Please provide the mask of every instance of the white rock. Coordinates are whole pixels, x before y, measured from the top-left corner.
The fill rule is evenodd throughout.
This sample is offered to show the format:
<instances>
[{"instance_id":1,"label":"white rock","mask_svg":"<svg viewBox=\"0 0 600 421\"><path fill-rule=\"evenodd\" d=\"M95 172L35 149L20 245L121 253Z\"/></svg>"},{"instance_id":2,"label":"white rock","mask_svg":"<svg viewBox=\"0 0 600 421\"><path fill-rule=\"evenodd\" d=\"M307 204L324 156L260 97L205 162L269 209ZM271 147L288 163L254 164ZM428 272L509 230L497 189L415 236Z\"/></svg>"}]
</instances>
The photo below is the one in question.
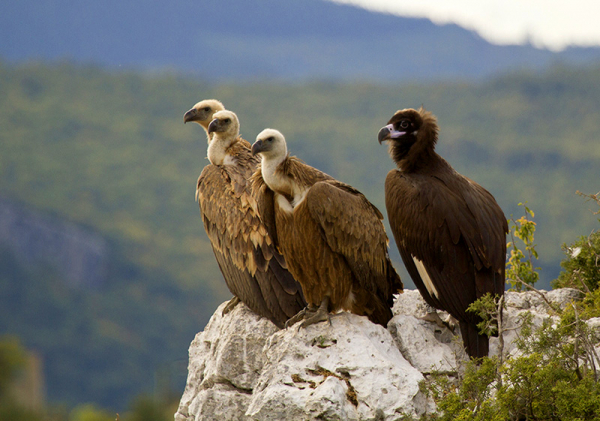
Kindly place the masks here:
<instances>
[{"instance_id":1,"label":"white rock","mask_svg":"<svg viewBox=\"0 0 600 421\"><path fill-rule=\"evenodd\" d=\"M530 314L532 324L534 329L541 327L544 321L550 319L558 320L558 317L548 303L555 305L563 310L571 301L581 299L582 295L579 290L568 288L564 288L550 291L538 290L547 299L545 300L538 292L532 291L518 292L510 291L505 293L505 297L506 309L503 314L503 326L506 330L503 335L504 343L504 353L513 356L520 354L515 343L517 337L523 322L523 318L526 314ZM490 340L490 355L499 355L499 343L498 338L491 337Z\"/></svg>"},{"instance_id":2,"label":"white rock","mask_svg":"<svg viewBox=\"0 0 600 421\"><path fill-rule=\"evenodd\" d=\"M434 372L449 373L454 373L458 372L459 361L467 358L465 353L460 335L451 332L446 328L442 328L434 323L418 319L412 316L404 315L397 315L389 322L388 327L401 353L410 363L414 367L422 373L427 374Z\"/></svg>"},{"instance_id":3,"label":"white rock","mask_svg":"<svg viewBox=\"0 0 600 421\"><path fill-rule=\"evenodd\" d=\"M343 312L332 317L332 325L321 323L300 329L296 327L275 333L265 347L266 362L247 414L254 419L266 420L321 419L333 420L385 419L397 418L404 414L421 415L428 408L426 400L419 390L419 382L424 379L421 373L408 363L396 347L390 333L381 326L373 324L366 318Z\"/></svg>"},{"instance_id":4,"label":"white rock","mask_svg":"<svg viewBox=\"0 0 600 421\"><path fill-rule=\"evenodd\" d=\"M394 304L392 308L393 315L408 315L420 318L425 317L429 311L433 310L433 308L427 305L418 290L404 290L404 292L395 296ZM437 309L437 312L443 320L447 319L449 315L448 313Z\"/></svg>"},{"instance_id":5,"label":"white rock","mask_svg":"<svg viewBox=\"0 0 600 421\"><path fill-rule=\"evenodd\" d=\"M240 303L228 315L222 316L222 311L227 303L223 303L214 313L204 331L197 334L190 346L189 353L188 378L178 411L175 416L175 420L236 420L243 419L243 415L250 401L251 394L262 369L264 356L262 350L266 340L279 329L268 320L260 317Z\"/></svg>"},{"instance_id":6,"label":"white rock","mask_svg":"<svg viewBox=\"0 0 600 421\"><path fill-rule=\"evenodd\" d=\"M258 317L243 304L238 304L228 315L222 316L223 304L218 308L203 332L199 333L191 344L188 381L175 417L175 421L240 420L396 420L406 414L417 418L435 410L433 403L419 391L419 382L431 371L445 372L453 376L466 357L458 330L454 333L433 323L422 320L428 310L419 292L407 290L398 296L393 308L394 317L386 330L365 318L344 312L331 317L332 324L320 323L300 329L299 325L280 331L268 320ZM505 353L518 354L514 341L521 326L521 317L527 310L531 312L534 326L540 326L545 319L556 317L540 294L528 291L523 293L507 292L505 298L507 308L504 313L504 326L510 329L503 334ZM568 302L579 297L579 291L563 289L545 293L548 301L564 308ZM498 354L498 338L490 338L490 355ZM594 329L600 330L600 319L587 322Z\"/></svg>"}]
</instances>

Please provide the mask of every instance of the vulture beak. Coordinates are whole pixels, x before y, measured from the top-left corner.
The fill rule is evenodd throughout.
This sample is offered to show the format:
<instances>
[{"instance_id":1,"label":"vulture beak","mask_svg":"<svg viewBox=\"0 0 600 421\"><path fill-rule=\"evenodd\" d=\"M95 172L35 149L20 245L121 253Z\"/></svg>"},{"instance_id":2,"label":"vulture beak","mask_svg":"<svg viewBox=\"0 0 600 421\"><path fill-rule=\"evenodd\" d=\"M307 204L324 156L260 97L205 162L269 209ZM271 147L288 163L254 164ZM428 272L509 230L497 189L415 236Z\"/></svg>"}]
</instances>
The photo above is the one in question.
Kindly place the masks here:
<instances>
[{"instance_id":1,"label":"vulture beak","mask_svg":"<svg viewBox=\"0 0 600 421\"><path fill-rule=\"evenodd\" d=\"M263 145L264 147L262 140L258 140L252 145L251 152L253 156L254 156L264 150Z\"/></svg>"},{"instance_id":2,"label":"vulture beak","mask_svg":"<svg viewBox=\"0 0 600 421\"><path fill-rule=\"evenodd\" d=\"M197 114L197 110L194 108L192 108L184 114L184 124L190 121L194 121L196 117Z\"/></svg>"},{"instance_id":3,"label":"vulture beak","mask_svg":"<svg viewBox=\"0 0 600 421\"><path fill-rule=\"evenodd\" d=\"M208 127L208 134L212 133L213 132L217 131L218 127L218 119L213 119L215 120L212 120Z\"/></svg>"},{"instance_id":4,"label":"vulture beak","mask_svg":"<svg viewBox=\"0 0 600 421\"><path fill-rule=\"evenodd\" d=\"M398 138L406 134L408 132L404 132L398 131L394 129L393 124L389 124L380 129L380 130L378 134L378 140L380 144L386 140Z\"/></svg>"}]
</instances>

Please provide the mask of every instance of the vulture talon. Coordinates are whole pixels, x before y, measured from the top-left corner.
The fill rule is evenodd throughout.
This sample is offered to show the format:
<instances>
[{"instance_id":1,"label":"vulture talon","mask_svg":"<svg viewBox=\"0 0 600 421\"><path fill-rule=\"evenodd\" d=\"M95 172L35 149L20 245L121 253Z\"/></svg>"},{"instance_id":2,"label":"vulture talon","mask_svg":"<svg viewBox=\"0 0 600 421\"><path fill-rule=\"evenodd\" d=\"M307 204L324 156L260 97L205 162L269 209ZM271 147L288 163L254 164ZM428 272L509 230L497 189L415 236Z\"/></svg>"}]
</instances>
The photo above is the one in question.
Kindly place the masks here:
<instances>
[{"instance_id":1,"label":"vulture talon","mask_svg":"<svg viewBox=\"0 0 600 421\"><path fill-rule=\"evenodd\" d=\"M300 326L305 328L313 324L318 323L324 321L328 321L330 326L332 325L328 307L329 307L329 302L330 300L328 296L325 296L320 305L316 310L311 312L310 317L306 317Z\"/></svg>"},{"instance_id":2,"label":"vulture talon","mask_svg":"<svg viewBox=\"0 0 600 421\"><path fill-rule=\"evenodd\" d=\"M234 296L227 304L223 310L222 313L223 316L227 314L235 308L241 301L237 296Z\"/></svg>"},{"instance_id":3,"label":"vulture talon","mask_svg":"<svg viewBox=\"0 0 600 421\"><path fill-rule=\"evenodd\" d=\"M304 320L306 315L309 310L305 308L301 310L296 314L285 322L285 327L286 329L292 326L302 320Z\"/></svg>"}]
</instances>

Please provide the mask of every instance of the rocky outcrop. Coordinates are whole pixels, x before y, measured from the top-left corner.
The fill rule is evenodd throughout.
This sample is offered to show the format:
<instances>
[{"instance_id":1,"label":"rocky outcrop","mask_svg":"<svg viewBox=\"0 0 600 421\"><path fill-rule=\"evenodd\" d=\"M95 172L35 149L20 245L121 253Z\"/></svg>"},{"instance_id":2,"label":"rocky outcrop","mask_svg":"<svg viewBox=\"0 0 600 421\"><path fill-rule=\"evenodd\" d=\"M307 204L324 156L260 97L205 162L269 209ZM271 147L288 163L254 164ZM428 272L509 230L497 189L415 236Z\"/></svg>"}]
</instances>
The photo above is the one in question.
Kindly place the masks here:
<instances>
[{"instance_id":1,"label":"rocky outcrop","mask_svg":"<svg viewBox=\"0 0 600 421\"><path fill-rule=\"evenodd\" d=\"M424 320L427 308L418 291L407 290L395 301L393 318L386 329L372 323L366 318L343 312L333 316L330 323L320 323L301 329L298 325L280 331L268 320L258 317L241 303L223 317L222 313L225 303L218 308L203 332L198 333L191 345L187 384L175 417L175 421L226 420L397 420L407 416L416 417L435 410L435 405L419 390L419 383L432 371L455 375L462 360L466 358L458 333ZM505 352L514 352L512 341L517 333L522 311L532 311L535 324L550 316L546 302L535 292L515 293L510 291L506 296L507 309L504 317L505 325L517 328L509 330L504 334ZM547 301L561 305L578 297L577 291L565 289L546 293ZM492 338L489 349L492 354L498 352L498 339Z\"/></svg>"}]
</instances>

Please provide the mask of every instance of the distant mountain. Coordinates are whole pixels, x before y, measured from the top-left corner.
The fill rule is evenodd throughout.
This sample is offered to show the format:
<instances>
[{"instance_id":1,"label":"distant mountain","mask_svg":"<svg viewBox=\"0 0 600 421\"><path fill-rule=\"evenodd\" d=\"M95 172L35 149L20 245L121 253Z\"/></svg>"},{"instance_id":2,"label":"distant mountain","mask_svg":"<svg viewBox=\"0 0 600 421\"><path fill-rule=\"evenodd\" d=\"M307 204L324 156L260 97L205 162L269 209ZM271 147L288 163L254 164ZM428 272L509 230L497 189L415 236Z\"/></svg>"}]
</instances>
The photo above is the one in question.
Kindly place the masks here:
<instances>
[{"instance_id":1,"label":"distant mountain","mask_svg":"<svg viewBox=\"0 0 600 421\"><path fill-rule=\"evenodd\" d=\"M226 0L212 1L106 0L101 2L88 0L21 0L0 3L0 58L14 62L35 59L66 59L78 62L93 62L111 68L131 68L151 71L168 69L199 75L209 80L274 79L289 81L312 79L424 80L459 78L468 79L479 78L511 69L543 69L556 62L583 63L600 60L600 48L571 48L559 53L527 46L494 46L474 33L455 25L436 25L426 19L403 18L321 0Z\"/></svg>"}]
</instances>

